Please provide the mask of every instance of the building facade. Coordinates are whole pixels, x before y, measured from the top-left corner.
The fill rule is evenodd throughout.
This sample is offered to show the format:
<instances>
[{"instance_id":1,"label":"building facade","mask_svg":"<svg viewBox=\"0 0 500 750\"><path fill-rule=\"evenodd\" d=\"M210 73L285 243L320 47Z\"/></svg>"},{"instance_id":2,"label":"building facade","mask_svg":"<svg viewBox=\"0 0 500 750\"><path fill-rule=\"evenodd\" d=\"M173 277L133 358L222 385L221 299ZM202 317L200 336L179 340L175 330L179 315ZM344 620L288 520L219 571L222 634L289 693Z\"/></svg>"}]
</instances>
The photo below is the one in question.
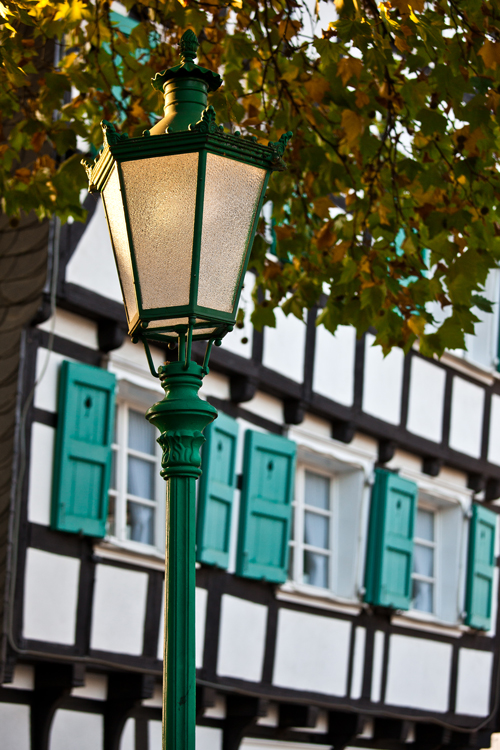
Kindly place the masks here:
<instances>
[{"instance_id":1,"label":"building facade","mask_svg":"<svg viewBox=\"0 0 500 750\"><path fill-rule=\"evenodd\" d=\"M315 326L316 309L305 322L278 314L277 328L255 332L247 322L214 350L201 394L217 407L220 417L208 430L197 503L196 669L198 750L281 749L348 746L382 748L489 747L491 732L498 730L498 549L496 515L500 486L500 383L495 368L496 315L485 316L466 358L450 353L439 362L394 350L385 360L369 334L357 341L353 329L343 328L334 336ZM154 429L143 417L145 410L163 396L158 382L150 375L144 351L126 338L123 306L101 203L88 196L89 219L86 225L69 224L49 236L49 280L35 319L21 330L17 396L6 405L16 417L10 500L3 512L7 557L0 584L5 591L2 627L1 746L13 750L158 750L161 746L161 679L165 521L165 485L159 474L160 454ZM248 274L242 296L249 320L252 274ZM156 365L176 353L152 348ZM492 296L500 280L492 275Z\"/></svg>"}]
</instances>

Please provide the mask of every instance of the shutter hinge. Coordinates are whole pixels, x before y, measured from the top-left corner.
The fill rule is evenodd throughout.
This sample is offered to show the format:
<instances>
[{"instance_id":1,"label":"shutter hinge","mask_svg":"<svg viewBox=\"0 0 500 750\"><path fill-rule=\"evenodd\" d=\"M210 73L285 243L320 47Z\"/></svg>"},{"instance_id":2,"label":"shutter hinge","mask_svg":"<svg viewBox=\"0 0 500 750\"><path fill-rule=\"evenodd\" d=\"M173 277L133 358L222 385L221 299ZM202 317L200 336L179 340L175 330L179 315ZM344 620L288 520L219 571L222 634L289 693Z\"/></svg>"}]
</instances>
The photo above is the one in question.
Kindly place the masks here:
<instances>
[{"instance_id":1,"label":"shutter hinge","mask_svg":"<svg viewBox=\"0 0 500 750\"><path fill-rule=\"evenodd\" d=\"M236 477L236 489L240 490L241 492L243 485L243 474L238 474Z\"/></svg>"}]
</instances>

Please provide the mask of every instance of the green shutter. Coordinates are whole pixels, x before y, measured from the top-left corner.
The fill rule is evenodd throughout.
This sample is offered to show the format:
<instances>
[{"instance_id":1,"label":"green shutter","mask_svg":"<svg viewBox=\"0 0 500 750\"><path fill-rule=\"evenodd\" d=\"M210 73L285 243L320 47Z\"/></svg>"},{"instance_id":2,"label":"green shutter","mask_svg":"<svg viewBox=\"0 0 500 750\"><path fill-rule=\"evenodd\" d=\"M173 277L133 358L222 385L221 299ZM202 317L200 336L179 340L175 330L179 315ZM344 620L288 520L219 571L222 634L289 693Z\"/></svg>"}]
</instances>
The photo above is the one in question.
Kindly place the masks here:
<instances>
[{"instance_id":1,"label":"green shutter","mask_svg":"<svg viewBox=\"0 0 500 750\"><path fill-rule=\"evenodd\" d=\"M108 493L111 464L111 445L113 432L115 376L105 370L79 363L64 361L61 366L58 403L58 422L55 453L52 506L52 527L56 529L98 537L104 536L108 504Z\"/></svg>"},{"instance_id":2,"label":"green shutter","mask_svg":"<svg viewBox=\"0 0 500 750\"><path fill-rule=\"evenodd\" d=\"M200 479L198 501L197 534L197 557L198 561L224 568L228 568L232 511L235 483L235 465L238 434L238 426L237 421L220 412L218 417L205 431L206 442L203 447L202 456L202 467L203 473Z\"/></svg>"},{"instance_id":3,"label":"green shutter","mask_svg":"<svg viewBox=\"0 0 500 750\"><path fill-rule=\"evenodd\" d=\"M278 583L284 582L287 577L288 551L291 523L291 517L295 464L296 443L282 437L254 431L247 431L245 441L243 484L241 498L237 564L237 574L250 578L262 579Z\"/></svg>"},{"instance_id":4,"label":"green shutter","mask_svg":"<svg viewBox=\"0 0 500 750\"><path fill-rule=\"evenodd\" d=\"M416 484L397 475L378 468L375 474L375 482L372 493L368 549L367 554L365 583L366 589L365 599L372 604L400 609L408 609L411 603L412 591L412 573L413 539L418 490Z\"/></svg>"},{"instance_id":5,"label":"green shutter","mask_svg":"<svg viewBox=\"0 0 500 750\"><path fill-rule=\"evenodd\" d=\"M495 561L495 538L497 513L477 504L473 504L469 540L468 568L466 598L466 624L471 627L483 630L489 630L491 625L491 615Z\"/></svg>"}]
</instances>

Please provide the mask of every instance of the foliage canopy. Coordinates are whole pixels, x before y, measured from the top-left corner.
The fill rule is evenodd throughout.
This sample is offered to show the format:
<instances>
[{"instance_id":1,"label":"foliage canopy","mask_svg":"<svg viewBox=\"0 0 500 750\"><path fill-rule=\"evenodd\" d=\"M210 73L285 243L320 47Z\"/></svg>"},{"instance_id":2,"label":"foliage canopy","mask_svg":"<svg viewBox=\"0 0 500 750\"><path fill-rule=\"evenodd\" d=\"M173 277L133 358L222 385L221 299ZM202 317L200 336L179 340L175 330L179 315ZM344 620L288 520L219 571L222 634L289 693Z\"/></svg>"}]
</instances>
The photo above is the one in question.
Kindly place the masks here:
<instances>
[{"instance_id":1,"label":"foliage canopy","mask_svg":"<svg viewBox=\"0 0 500 750\"><path fill-rule=\"evenodd\" d=\"M231 123L267 142L292 129L295 135L288 151L289 172L272 177L268 195L272 203L276 246L271 254L263 224L254 246L253 259L262 293L253 318L255 325L273 325L276 305L302 318L305 309L320 304L319 321L333 332L340 323L354 325L360 334L373 325L385 350L396 344L408 349L418 337L426 355L464 346L464 333L474 333L474 309L491 310L482 293L487 274L500 260L500 175L497 164L500 143L500 8L495 0L384 0L317 0L316 7L306 0L124 0L118 9L134 21L123 31L108 0L3 0L0 4L0 137L2 210L16 221L20 211L33 210L41 217L85 219L79 196L87 181L79 152L102 145L100 119L114 120L130 135L139 135L156 120L162 109L162 97L149 84L154 73L178 62L177 43L186 27L200 35L199 63L224 73L224 87L210 97L221 122Z\"/></svg>"}]
</instances>

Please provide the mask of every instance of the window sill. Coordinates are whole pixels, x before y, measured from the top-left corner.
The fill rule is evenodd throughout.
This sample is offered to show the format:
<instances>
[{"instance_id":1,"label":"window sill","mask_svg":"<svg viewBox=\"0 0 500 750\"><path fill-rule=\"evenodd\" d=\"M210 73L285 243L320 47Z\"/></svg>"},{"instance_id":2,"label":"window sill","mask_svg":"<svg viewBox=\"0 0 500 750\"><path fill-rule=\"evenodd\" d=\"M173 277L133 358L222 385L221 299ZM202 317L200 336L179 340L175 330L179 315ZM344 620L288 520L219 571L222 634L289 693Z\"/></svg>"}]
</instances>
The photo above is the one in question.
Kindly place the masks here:
<instances>
[{"instance_id":1,"label":"window sill","mask_svg":"<svg viewBox=\"0 0 500 750\"><path fill-rule=\"evenodd\" d=\"M469 628L461 623L448 623L441 621L434 615L415 610L411 610L407 612L400 612L391 616L391 624L396 626L421 630L449 636L459 638L465 633L470 632Z\"/></svg>"},{"instance_id":2,"label":"window sill","mask_svg":"<svg viewBox=\"0 0 500 750\"><path fill-rule=\"evenodd\" d=\"M113 537L107 537L94 546L94 554L98 557L138 565L163 571L165 566L165 556L154 547L150 547L136 543L119 540Z\"/></svg>"},{"instance_id":3,"label":"window sill","mask_svg":"<svg viewBox=\"0 0 500 750\"><path fill-rule=\"evenodd\" d=\"M276 589L276 598L279 600L338 612L342 613L355 615L360 613L365 607L364 603L336 596L332 592L303 584L299 584L289 581Z\"/></svg>"}]
</instances>

